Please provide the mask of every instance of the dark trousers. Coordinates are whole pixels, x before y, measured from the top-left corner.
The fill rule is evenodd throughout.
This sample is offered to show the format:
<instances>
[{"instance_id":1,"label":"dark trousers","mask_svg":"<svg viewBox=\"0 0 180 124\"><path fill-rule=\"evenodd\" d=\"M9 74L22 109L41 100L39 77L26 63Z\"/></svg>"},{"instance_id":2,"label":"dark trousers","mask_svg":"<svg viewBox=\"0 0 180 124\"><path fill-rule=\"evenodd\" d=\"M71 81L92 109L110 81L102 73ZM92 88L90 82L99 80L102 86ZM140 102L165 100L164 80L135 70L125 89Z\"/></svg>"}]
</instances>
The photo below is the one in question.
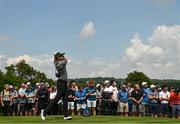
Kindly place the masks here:
<instances>
[{"instance_id":1,"label":"dark trousers","mask_svg":"<svg viewBox=\"0 0 180 124\"><path fill-rule=\"evenodd\" d=\"M3 115L6 116L10 115L11 109L10 105L10 101L3 101L4 105L3 110Z\"/></svg>"},{"instance_id":2,"label":"dark trousers","mask_svg":"<svg viewBox=\"0 0 180 124\"><path fill-rule=\"evenodd\" d=\"M116 102L111 102L110 105L111 111L111 115L117 115L117 107L118 103Z\"/></svg>"},{"instance_id":3,"label":"dark trousers","mask_svg":"<svg viewBox=\"0 0 180 124\"><path fill-rule=\"evenodd\" d=\"M68 115L68 92L67 81L58 80L57 83L57 94L56 96L45 109L44 112L45 115L50 112L53 106L58 103L58 102L62 97L63 99L63 107L64 117L67 117Z\"/></svg>"}]
</instances>

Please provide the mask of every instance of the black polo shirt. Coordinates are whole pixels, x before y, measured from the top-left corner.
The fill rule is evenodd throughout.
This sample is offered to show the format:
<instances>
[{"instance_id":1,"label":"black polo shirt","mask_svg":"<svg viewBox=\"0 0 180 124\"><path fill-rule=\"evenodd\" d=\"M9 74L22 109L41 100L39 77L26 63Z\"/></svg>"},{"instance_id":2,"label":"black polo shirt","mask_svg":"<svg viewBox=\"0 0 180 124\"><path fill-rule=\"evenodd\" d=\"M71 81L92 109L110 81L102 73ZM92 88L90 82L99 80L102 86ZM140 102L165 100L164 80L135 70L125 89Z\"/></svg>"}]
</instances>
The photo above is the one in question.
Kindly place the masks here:
<instances>
[{"instance_id":1,"label":"black polo shirt","mask_svg":"<svg viewBox=\"0 0 180 124\"><path fill-rule=\"evenodd\" d=\"M142 98L140 97L143 97L143 93L140 89L139 91L133 90L131 94L132 97L138 101Z\"/></svg>"}]
</instances>

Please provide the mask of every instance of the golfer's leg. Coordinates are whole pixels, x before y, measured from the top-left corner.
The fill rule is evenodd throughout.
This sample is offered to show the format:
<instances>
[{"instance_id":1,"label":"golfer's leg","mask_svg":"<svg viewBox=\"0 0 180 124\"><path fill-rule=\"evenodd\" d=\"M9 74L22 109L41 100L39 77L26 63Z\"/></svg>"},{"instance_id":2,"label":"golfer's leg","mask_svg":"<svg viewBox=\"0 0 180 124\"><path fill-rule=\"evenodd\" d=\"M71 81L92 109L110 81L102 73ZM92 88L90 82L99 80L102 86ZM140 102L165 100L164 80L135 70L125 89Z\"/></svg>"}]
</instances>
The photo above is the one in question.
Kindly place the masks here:
<instances>
[{"instance_id":1,"label":"golfer's leg","mask_svg":"<svg viewBox=\"0 0 180 124\"><path fill-rule=\"evenodd\" d=\"M67 88L68 90L67 86L67 83L64 83L63 90L62 88L63 92L63 107L64 117L68 117L69 116L68 111L68 93Z\"/></svg>"}]
</instances>

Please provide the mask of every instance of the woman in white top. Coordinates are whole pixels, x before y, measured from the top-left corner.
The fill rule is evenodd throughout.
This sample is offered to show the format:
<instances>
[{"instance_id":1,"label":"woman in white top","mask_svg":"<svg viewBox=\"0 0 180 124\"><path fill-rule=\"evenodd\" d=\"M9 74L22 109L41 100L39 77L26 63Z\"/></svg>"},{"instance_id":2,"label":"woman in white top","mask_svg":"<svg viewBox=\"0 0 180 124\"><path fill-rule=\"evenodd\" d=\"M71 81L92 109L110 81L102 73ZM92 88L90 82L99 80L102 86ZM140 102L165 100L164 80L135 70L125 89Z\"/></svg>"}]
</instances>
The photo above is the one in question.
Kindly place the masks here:
<instances>
[{"instance_id":1,"label":"woman in white top","mask_svg":"<svg viewBox=\"0 0 180 124\"><path fill-rule=\"evenodd\" d=\"M111 103L110 102L111 113L112 115L116 115L117 113L118 99L118 90L116 85L117 85L115 80L111 80L110 83L111 84L110 89L112 90Z\"/></svg>"}]
</instances>

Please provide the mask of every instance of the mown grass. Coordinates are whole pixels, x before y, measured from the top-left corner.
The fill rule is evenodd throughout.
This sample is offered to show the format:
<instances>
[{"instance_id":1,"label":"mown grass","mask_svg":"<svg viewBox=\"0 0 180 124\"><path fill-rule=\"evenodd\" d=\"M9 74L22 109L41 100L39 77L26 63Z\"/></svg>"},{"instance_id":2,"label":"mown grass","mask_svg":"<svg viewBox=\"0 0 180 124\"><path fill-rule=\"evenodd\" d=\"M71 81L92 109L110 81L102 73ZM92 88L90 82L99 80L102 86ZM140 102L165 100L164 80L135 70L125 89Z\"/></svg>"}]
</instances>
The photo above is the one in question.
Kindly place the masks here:
<instances>
[{"instance_id":1,"label":"mown grass","mask_svg":"<svg viewBox=\"0 0 180 124\"><path fill-rule=\"evenodd\" d=\"M180 124L180 119L163 118L159 118L143 117L131 117L113 116L100 116L92 117L94 116L87 117L77 116L73 116L73 120L63 120L63 116L47 116L46 120L44 121L41 120L39 116L25 117L8 117L0 116L0 123L62 123L82 123L109 123L114 124L112 123L131 124L129 123L138 124L142 123L145 124L152 123L156 123L175 124Z\"/></svg>"}]
</instances>

